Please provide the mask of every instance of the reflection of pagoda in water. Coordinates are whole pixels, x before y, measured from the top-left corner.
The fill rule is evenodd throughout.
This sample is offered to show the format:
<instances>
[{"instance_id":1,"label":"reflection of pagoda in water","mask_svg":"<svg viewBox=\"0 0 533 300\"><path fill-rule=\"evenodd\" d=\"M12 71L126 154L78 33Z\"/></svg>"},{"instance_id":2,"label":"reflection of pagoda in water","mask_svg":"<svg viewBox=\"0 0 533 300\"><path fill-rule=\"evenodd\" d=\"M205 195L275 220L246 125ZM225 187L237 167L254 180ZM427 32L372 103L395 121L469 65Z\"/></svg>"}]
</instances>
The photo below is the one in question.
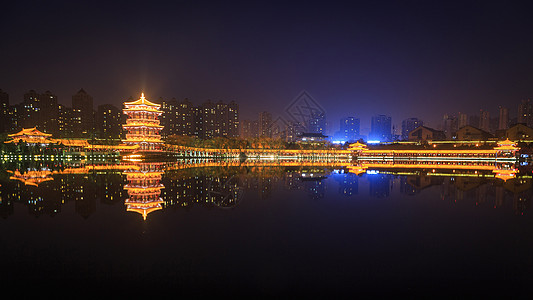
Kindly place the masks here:
<instances>
[{"instance_id":1,"label":"reflection of pagoda in water","mask_svg":"<svg viewBox=\"0 0 533 300\"><path fill-rule=\"evenodd\" d=\"M160 124L158 118L162 113L160 109L160 105L148 101L142 93L140 99L130 102L125 102L123 111L128 117L123 127L127 131L125 143L128 145L140 145L139 151L160 151L162 143L160 132L163 128Z\"/></svg>"},{"instance_id":2,"label":"reflection of pagoda in water","mask_svg":"<svg viewBox=\"0 0 533 300\"><path fill-rule=\"evenodd\" d=\"M144 220L146 220L148 214L154 211L162 209L163 199L160 197L161 191L164 187L161 181L163 172L162 168L162 164L154 163L142 163L135 165L135 167L125 171L128 183L124 187L128 194L128 199L125 200L127 211L131 211L139 213L142 215Z\"/></svg>"}]
</instances>

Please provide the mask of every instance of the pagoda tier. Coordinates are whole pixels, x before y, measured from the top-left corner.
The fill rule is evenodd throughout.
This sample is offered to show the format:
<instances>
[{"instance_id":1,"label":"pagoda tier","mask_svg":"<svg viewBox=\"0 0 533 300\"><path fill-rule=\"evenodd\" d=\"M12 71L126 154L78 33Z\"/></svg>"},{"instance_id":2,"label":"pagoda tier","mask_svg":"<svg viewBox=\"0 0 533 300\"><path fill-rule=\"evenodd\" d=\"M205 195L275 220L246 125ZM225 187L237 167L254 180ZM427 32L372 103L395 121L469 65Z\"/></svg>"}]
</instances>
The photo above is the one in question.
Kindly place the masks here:
<instances>
[{"instance_id":1,"label":"pagoda tier","mask_svg":"<svg viewBox=\"0 0 533 300\"><path fill-rule=\"evenodd\" d=\"M158 117L162 114L159 104L153 103L147 100L142 92L140 99L130 102L125 102L123 111L127 116L126 123L122 125L126 133L126 138L123 142L128 145L139 145L138 151L161 151L161 144L163 143L160 133L163 128L160 124Z\"/></svg>"}]
</instances>

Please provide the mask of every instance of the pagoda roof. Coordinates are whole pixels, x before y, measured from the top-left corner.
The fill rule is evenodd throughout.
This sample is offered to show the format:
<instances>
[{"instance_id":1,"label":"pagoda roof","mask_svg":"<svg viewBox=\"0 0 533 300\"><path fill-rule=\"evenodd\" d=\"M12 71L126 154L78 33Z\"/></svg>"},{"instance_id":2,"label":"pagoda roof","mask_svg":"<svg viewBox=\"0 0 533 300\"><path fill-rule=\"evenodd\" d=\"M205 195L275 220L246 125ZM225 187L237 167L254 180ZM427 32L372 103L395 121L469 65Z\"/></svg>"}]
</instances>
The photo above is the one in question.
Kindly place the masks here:
<instances>
[{"instance_id":1,"label":"pagoda roof","mask_svg":"<svg viewBox=\"0 0 533 300\"><path fill-rule=\"evenodd\" d=\"M142 208L127 208L127 211L134 212L141 214L143 218L143 220L146 220L149 213L153 212L154 211L160 210L162 209L161 205L156 207L144 209Z\"/></svg>"},{"instance_id":2,"label":"pagoda roof","mask_svg":"<svg viewBox=\"0 0 533 300\"><path fill-rule=\"evenodd\" d=\"M359 142L357 142L349 145L348 149L351 150L368 150L367 147L367 145Z\"/></svg>"},{"instance_id":3,"label":"pagoda roof","mask_svg":"<svg viewBox=\"0 0 533 300\"><path fill-rule=\"evenodd\" d=\"M161 104L157 104L149 101L144 97L144 93L141 93L141 97L138 100L130 102L124 102L124 105L129 106L142 105L151 106L159 108Z\"/></svg>"},{"instance_id":4,"label":"pagoda roof","mask_svg":"<svg viewBox=\"0 0 533 300\"><path fill-rule=\"evenodd\" d=\"M146 220L148 214L154 211L163 209L162 208L162 204L165 202L161 198L155 199L157 200L146 202L140 202L132 201L131 199L127 199L126 198L125 203L127 207L126 209L127 211L136 212L142 215L144 220Z\"/></svg>"},{"instance_id":5,"label":"pagoda roof","mask_svg":"<svg viewBox=\"0 0 533 300\"><path fill-rule=\"evenodd\" d=\"M10 137L27 136L36 136L49 137L53 135L51 134L44 133L35 128L34 126L33 128L24 128L20 131L16 133L7 135Z\"/></svg>"},{"instance_id":6,"label":"pagoda roof","mask_svg":"<svg viewBox=\"0 0 533 300\"><path fill-rule=\"evenodd\" d=\"M493 171L495 174L496 172L495 177L503 180L506 181L510 179L512 179L516 177L516 171L515 169L505 170L498 169Z\"/></svg>"},{"instance_id":7,"label":"pagoda roof","mask_svg":"<svg viewBox=\"0 0 533 300\"><path fill-rule=\"evenodd\" d=\"M504 141L497 142L498 146L494 148L495 150L506 151L515 151L521 149L518 147L516 147L516 143L514 143L514 142L507 139Z\"/></svg>"}]
</instances>

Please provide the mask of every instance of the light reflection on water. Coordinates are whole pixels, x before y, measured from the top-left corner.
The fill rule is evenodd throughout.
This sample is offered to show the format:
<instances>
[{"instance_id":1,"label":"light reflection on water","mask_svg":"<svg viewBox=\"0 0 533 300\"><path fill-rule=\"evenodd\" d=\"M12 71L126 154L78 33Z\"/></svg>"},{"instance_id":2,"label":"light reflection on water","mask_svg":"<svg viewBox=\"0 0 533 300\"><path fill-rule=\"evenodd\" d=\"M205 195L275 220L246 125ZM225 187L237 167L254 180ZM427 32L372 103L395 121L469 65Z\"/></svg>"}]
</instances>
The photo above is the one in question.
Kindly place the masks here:
<instances>
[{"instance_id":1,"label":"light reflection on water","mask_svg":"<svg viewBox=\"0 0 533 300\"><path fill-rule=\"evenodd\" d=\"M439 198L452 204L458 201L474 201L475 205L489 205L495 208L502 207L511 202L514 214L526 214L530 207L532 180L530 166L522 164L511 178L498 178L497 174L486 169L457 169L410 168L366 167L361 170L357 164L342 162L255 162L194 160L173 162L129 162L105 164L69 164L61 161L3 165L0 208L5 219L14 213L15 206L22 205L27 207L29 213L36 216L61 213L61 206L76 202L76 212L85 218L95 212L95 202L109 204L126 205L125 211L136 211L145 218L152 212L172 207L181 207L194 205L213 206L221 208L235 207L241 201L246 200L245 192L256 192L260 199L268 199L276 185L287 191L302 191L311 199L367 196L373 198L389 198L399 194L416 196L428 189L439 189Z\"/></svg>"},{"instance_id":2,"label":"light reflection on water","mask_svg":"<svg viewBox=\"0 0 533 300\"><path fill-rule=\"evenodd\" d=\"M269 163L196 161L171 163L69 164L55 161L24 164L4 164L0 180L0 212L3 218L0 234L5 260L3 279L11 279L88 280L112 284L154 284L186 292L247 292L271 295L317 294L322 295L360 293L367 290L400 292L409 295L424 295L428 290L451 291L450 296L465 290L512 287L514 292L522 291L533 275L533 223L530 217L532 190L530 165L518 166L515 178L501 178L489 169L462 168L367 168L342 162Z\"/></svg>"}]
</instances>

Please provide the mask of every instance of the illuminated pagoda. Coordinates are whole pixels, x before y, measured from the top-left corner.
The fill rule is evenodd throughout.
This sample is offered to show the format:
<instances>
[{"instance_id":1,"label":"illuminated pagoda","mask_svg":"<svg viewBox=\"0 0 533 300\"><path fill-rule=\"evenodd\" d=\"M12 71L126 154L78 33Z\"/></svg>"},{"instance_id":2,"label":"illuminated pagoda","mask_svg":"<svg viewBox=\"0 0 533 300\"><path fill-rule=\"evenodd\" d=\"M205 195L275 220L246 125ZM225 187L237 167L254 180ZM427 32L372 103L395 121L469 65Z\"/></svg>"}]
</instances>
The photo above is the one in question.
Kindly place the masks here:
<instances>
[{"instance_id":1,"label":"illuminated pagoda","mask_svg":"<svg viewBox=\"0 0 533 300\"><path fill-rule=\"evenodd\" d=\"M497 169L493 170L493 173L495 173L495 177L504 180L502 181L507 181L507 180L516 178L516 176L517 170L513 168L511 169Z\"/></svg>"},{"instance_id":2,"label":"illuminated pagoda","mask_svg":"<svg viewBox=\"0 0 533 300\"><path fill-rule=\"evenodd\" d=\"M124 171L128 182L124 187L128 194L128 199L125 200L126 210L136 212L142 215L144 220L146 220L148 214L154 211L162 209L162 205L164 202L160 196L161 190L165 187L161 183L162 174L165 173L159 168L161 164L151 163L140 163L129 169Z\"/></svg>"},{"instance_id":3,"label":"illuminated pagoda","mask_svg":"<svg viewBox=\"0 0 533 300\"><path fill-rule=\"evenodd\" d=\"M352 151L357 152L368 150L368 149L367 145L359 142L357 142L349 145L348 150Z\"/></svg>"},{"instance_id":4,"label":"illuminated pagoda","mask_svg":"<svg viewBox=\"0 0 533 300\"><path fill-rule=\"evenodd\" d=\"M162 142L160 133L163 128L160 124L158 117L162 114L159 104L156 104L149 101L144 97L144 93L142 93L140 99L130 102L125 102L123 111L127 116L126 124L123 124L123 128L127 131L126 138L123 142L128 145L139 145L138 151L161 151Z\"/></svg>"},{"instance_id":5,"label":"illuminated pagoda","mask_svg":"<svg viewBox=\"0 0 533 300\"><path fill-rule=\"evenodd\" d=\"M495 150L502 153L513 156L517 153L516 152L520 150L519 146L518 148L516 144L516 143L511 141L508 139L504 140L506 141L501 141L496 144L499 145L493 149Z\"/></svg>"}]
</instances>

